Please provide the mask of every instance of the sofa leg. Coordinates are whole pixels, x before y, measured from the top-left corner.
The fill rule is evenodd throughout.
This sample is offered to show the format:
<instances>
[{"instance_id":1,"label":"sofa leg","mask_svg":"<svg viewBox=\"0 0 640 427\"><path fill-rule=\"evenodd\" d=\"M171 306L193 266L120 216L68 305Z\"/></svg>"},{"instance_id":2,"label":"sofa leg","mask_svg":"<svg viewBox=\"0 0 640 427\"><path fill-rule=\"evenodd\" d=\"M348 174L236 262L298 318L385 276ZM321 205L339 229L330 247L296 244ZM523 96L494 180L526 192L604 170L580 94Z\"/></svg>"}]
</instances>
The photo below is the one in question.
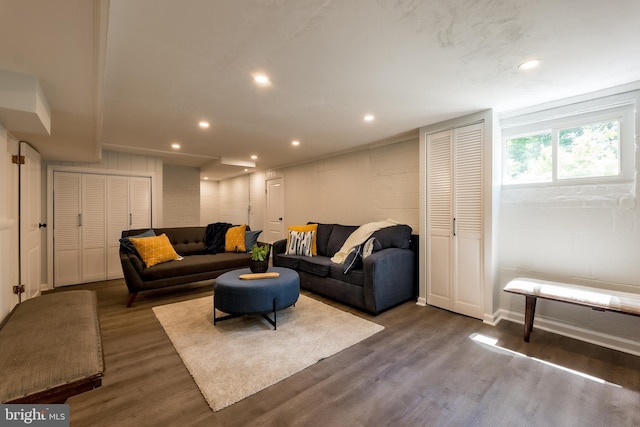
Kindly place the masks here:
<instances>
[{"instance_id":1,"label":"sofa leg","mask_svg":"<svg viewBox=\"0 0 640 427\"><path fill-rule=\"evenodd\" d=\"M131 307L133 303L137 296L137 293L130 293L127 305L127 307Z\"/></svg>"}]
</instances>

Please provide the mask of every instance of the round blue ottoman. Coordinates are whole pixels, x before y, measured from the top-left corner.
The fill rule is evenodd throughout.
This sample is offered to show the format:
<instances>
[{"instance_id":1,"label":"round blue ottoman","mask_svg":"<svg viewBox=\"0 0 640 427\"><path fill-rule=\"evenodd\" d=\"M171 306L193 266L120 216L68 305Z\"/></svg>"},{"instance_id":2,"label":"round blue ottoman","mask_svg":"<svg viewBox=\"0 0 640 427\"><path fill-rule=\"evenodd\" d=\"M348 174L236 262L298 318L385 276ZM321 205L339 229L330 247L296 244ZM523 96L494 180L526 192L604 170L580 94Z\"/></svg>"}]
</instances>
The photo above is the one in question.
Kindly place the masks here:
<instances>
[{"instance_id":1,"label":"round blue ottoman","mask_svg":"<svg viewBox=\"0 0 640 427\"><path fill-rule=\"evenodd\" d=\"M298 300L300 288L298 272L290 269L279 267L270 267L267 272L278 272L280 277L274 278L247 280L238 278L240 275L252 273L249 268L239 269L222 274L215 279L213 302L213 321L214 325L219 321L247 314L260 314L277 330L277 321L276 312L293 305ZM221 317L216 317L216 309L229 315ZM266 315L273 312L273 320Z\"/></svg>"}]
</instances>

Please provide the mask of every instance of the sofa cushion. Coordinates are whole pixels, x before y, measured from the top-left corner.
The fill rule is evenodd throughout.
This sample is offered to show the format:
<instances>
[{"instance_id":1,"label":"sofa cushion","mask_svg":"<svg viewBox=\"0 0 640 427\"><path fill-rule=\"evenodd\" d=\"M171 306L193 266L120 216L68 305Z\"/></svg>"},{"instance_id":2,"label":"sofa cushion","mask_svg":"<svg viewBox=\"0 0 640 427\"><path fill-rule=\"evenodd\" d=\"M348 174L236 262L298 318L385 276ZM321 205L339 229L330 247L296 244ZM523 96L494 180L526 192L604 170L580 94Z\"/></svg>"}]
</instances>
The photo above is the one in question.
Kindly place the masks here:
<instances>
[{"instance_id":1,"label":"sofa cushion","mask_svg":"<svg viewBox=\"0 0 640 427\"><path fill-rule=\"evenodd\" d=\"M204 239L205 227L178 227L174 228L155 228L156 234L165 233L178 254L184 256L201 253L205 247Z\"/></svg>"},{"instance_id":2,"label":"sofa cushion","mask_svg":"<svg viewBox=\"0 0 640 427\"><path fill-rule=\"evenodd\" d=\"M279 254L274 256L274 266L283 267L293 269L298 269L299 262L302 257L303 256L293 255Z\"/></svg>"},{"instance_id":3,"label":"sofa cushion","mask_svg":"<svg viewBox=\"0 0 640 427\"><path fill-rule=\"evenodd\" d=\"M364 286L364 269L352 269L347 273L345 275L343 268L343 264L337 264L333 263L330 268L329 273L329 277L334 279L354 285L362 287Z\"/></svg>"},{"instance_id":4,"label":"sofa cushion","mask_svg":"<svg viewBox=\"0 0 640 427\"><path fill-rule=\"evenodd\" d=\"M347 226L338 224L334 224L332 228L331 234L328 241L326 255L330 257L334 256L336 252L340 250L346 240L359 226Z\"/></svg>"},{"instance_id":5,"label":"sofa cushion","mask_svg":"<svg viewBox=\"0 0 640 427\"><path fill-rule=\"evenodd\" d=\"M228 253L193 255L187 256L180 260L172 261L160 264L154 266L143 270L142 274L143 280L155 280L164 279L172 277L186 276L218 270L226 270L246 267L252 255L245 253L236 253L230 252Z\"/></svg>"},{"instance_id":6,"label":"sofa cushion","mask_svg":"<svg viewBox=\"0 0 640 427\"><path fill-rule=\"evenodd\" d=\"M380 243L383 249L392 248L409 249L410 245L411 235L412 230L410 226L406 225L396 225L394 226L388 227L378 230L372 234Z\"/></svg>"},{"instance_id":7,"label":"sofa cushion","mask_svg":"<svg viewBox=\"0 0 640 427\"><path fill-rule=\"evenodd\" d=\"M140 256L144 262L146 267L150 267L160 263L180 259L180 255L177 254L166 235L166 234L159 235L161 236L137 238L132 237L130 239Z\"/></svg>"},{"instance_id":8,"label":"sofa cushion","mask_svg":"<svg viewBox=\"0 0 640 427\"><path fill-rule=\"evenodd\" d=\"M303 271L316 276L323 277L328 277L330 268L333 263L331 262L329 257L319 256L314 257L302 257L299 259L298 270Z\"/></svg>"},{"instance_id":9,"label":"sofa cushion","mask_svg":"<svg viewBox=\"0 0 640 427\"><path fill-rule=\"evenodd\" d=\"M330 256L327 251L328 242L333 228L333 224L325 224L313 222L310 222L310 224L318 224L316 239L317 255L326 256Z\"/></svg>"}]
</instances>

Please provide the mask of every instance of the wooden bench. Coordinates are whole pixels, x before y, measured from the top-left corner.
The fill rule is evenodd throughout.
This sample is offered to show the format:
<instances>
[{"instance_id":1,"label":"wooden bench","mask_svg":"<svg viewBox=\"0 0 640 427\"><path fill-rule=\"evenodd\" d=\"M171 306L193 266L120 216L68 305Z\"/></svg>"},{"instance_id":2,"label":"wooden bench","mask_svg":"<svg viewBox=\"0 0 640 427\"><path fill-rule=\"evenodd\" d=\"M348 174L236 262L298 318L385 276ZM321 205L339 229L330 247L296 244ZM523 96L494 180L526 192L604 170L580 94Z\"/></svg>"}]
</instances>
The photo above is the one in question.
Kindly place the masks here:
<instances>
[{"instance_id":1,"label":"wooden bench","mask_svg":"<svg viewBox=\"0 0 640 427\"><path fill-rule=\"evenodd\" d=\"M640 316L640 293L623 292L555 282L528 278L517 278L512 280L505 286L504 291L526 296L525 306L524 341L528 343L533 326L537 298L563 302L588 307L600 311L609 311L636 316Z\"/></svg>"},{"instance_id":2,"label":"wooden bench","mask_svg":"<svg viewBox=\"0 0 640 427\"><path fill-rule=\"evenodd\" d=\"M26 403L41 404L64 403L68 397L100 386L104 368L101 339L97 311L96 295L94 291L84 290L75 290L47 294L27 300L17 306L3 323L0 332L0 403Z\"/></svg>"}]
</instances>

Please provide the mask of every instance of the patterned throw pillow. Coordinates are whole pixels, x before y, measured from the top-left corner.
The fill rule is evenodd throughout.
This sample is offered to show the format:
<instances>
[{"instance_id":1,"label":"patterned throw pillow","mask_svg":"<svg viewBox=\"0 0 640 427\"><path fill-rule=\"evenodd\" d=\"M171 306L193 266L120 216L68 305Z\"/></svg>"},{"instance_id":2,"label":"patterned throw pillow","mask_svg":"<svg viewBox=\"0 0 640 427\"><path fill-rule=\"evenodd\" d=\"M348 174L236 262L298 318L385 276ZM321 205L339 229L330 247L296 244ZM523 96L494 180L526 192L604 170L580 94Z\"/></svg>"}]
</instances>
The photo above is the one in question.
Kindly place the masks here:
<instances>
[{"instance_id":1,"label":"patterned throw pillow","mask_svg":"<svg viewBox=\"0 0 640 427\"><path fill-rule=\"evenodd\" d=\"M289 230L289 236L287 246L286 255L293 255L312 256L312 243L314 238L315 232L313 231L300 232L300 231Z\"/></svg>"},{"instance_id":2,"label":"patterned throw pillow","mask_svg":"<svg viewBox=\"0 0 640 427\"><path fill-rule=\"evenodd\" d=\"M182 257L176 253L167 236L164 233L157 237L129 238L147 267L150 267L157 264L169 261L182 259Z\"/></svg>"},{"instance_id":3,"label":"patterned throw pillow","mask_svg":"<svg viewBox=\"0 0 640 427\"><path fill-rule=\"evenodd\" d=\"M318 224L307 224L309 225L293 226L289 226L288 229L289 231L306 232L313 232L313 238L311 246L312 257L317 255L317 234ZM289 246L289 241L288 244Z\"/></svg>"},{"instance_id":4,"label":"patterned throw pillow","mask_svg":"<svg viewBox=\"0 0 640 427\"><path fill-rule=\"evenodd\" d=\"M245 243L245 238L246 224L238 226L229 228L226 233L225 238L225 252L246 252Z\"/></svg>"}]
</instances>

